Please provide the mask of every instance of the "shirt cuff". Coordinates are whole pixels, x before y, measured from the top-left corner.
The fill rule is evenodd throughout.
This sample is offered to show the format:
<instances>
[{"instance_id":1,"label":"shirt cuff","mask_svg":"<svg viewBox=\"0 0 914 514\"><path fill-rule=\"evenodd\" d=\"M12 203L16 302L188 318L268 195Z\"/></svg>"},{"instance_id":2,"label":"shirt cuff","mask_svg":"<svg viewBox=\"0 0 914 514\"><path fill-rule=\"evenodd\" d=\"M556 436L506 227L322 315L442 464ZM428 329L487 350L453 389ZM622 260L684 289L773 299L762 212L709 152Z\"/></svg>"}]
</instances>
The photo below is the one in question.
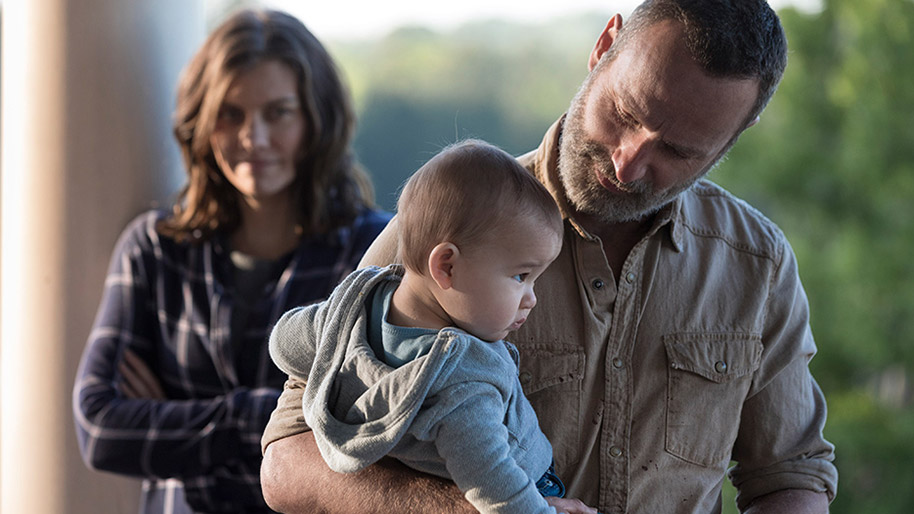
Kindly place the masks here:
<instances>
[{"instance_id":1,"label":"shirt cuff","mask_svg":"<svg viewBox=\"0 0 914 514\"><path fill-rule=\"evenodd\" d=\"M795 489L809 490L826 494L830 503L836 494L838 476L836 467L830 460L823 458L803 458L797 460L793 460L760 470L745 473L738 471L739 465L730 471L730 477L737 490L736 502L741 512L745 510L756 498L782 490Z\"/></svg>"},{"instance_id":2,"label":"shirt cuff","mask_svg":"<svg viewBox=\"0 0 914 514\"><path fill-rule=\"evenodd\" d=\"M276 408L272 413L264 431L261 441L261 452L265 452L267 446L277 440L309 431L311 431L304 419L302 408L302 399L306 382L289 377L284 385L284 389L278 400Z\"/></svg>"}]
</instances>

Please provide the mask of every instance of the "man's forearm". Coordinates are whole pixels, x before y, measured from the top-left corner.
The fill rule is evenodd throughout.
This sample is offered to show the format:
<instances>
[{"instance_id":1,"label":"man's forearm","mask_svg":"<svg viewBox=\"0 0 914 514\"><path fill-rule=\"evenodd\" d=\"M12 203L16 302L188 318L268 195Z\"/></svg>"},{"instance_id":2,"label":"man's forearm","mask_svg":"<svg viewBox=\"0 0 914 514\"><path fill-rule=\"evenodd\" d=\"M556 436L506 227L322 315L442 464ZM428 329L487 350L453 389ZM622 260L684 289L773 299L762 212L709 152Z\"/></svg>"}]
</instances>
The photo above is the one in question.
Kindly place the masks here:
<instances>
[{"instance_id":1,"label":"man's forearm","mask_svg":"<svg viewBox=\"0 0 914 514\"><path fill-rule=\"evenodd\" d=\"M261 473L263 492L268 505L275 510L288 514L320 513L335 514L360 514L402 512L457 514L476 512L452 482L417 472L392 459L385 459L357 473L342 474L332 471L321 458L311 431L275 441L266 448Z\"/></svg>"},{"instance_id":2,"label":"man's forearm","mask_svg":"<svg viewBox=\"0 0 914 514\"><path fill-rule=\"evenodd\" d=\"M808 490L790 489L775 492L759 497L750 505L744 514L828 514L829 501L826 494Z\"/></svg>"}]
</instances>

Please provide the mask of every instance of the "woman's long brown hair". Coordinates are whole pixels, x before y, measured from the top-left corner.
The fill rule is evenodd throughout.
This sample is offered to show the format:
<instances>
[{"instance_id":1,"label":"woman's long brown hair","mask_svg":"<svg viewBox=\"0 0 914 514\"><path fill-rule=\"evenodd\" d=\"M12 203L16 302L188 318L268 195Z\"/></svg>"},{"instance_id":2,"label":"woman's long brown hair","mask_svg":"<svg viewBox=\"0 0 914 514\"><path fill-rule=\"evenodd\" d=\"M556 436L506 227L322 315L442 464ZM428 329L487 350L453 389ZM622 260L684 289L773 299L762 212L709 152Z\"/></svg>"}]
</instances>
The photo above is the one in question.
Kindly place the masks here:
<instances>
[{"instance_id":1,"label":"woman's long brown hair","mask_svg":"<svg viewBox=\"0 0 914 514\"><path fill-rule=\"evenodd\" d=\"M159 232L181 240L206 240L218 230L229 234L241 224L238 193L226 179L216 163L210 141L224 96L233 78L264 60L275 59L287 65L297 75L300 100L307 130L295 179L292 185L294 204L299 207L299 223L303 234L319 234L350 223L361 209L374 203L370 180L355 160L350 146L355 123L348 92L343 85L332 59L321 44L299 20L283 12L270 10L245 10L235 14L214 30L184 70L179 82L173 129L181 150L188 177L173 209L173 214L159 225Z\"/></svg>"}]
</instances>

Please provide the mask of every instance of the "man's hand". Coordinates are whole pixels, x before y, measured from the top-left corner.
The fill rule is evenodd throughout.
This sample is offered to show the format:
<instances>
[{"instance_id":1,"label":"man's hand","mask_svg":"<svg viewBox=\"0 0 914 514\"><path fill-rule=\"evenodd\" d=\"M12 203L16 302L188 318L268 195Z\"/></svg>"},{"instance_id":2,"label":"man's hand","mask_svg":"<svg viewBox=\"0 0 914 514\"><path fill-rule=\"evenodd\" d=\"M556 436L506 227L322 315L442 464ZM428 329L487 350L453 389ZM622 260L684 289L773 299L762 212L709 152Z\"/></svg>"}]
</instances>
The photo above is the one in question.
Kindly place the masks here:
<instances>
[{"instance_id":1,"label":"man's hand","mask_svg":"<svg viewBox=\"0 0 914 514\"><path fill-rule=\"evenodd\" d=\"M545 497L547 503L555 508L561 514L600 514L596 509L588 506L578 499L571 498Z\"/></svg>"}]
</instances>

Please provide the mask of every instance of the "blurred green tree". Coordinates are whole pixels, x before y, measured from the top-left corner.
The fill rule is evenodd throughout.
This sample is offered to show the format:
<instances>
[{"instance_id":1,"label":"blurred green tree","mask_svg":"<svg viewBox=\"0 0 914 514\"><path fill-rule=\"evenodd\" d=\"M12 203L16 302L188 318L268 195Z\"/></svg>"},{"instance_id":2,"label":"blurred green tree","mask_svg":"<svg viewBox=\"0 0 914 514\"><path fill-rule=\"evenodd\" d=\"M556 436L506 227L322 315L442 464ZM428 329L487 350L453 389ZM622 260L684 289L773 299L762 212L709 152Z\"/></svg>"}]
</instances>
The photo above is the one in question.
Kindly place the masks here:
<instances>
[{"instance_id":1,"label":"blurred green tree","mask_svg":"<svg viewBox=\"0 0 914 514\"><path fill-rule=\"evenodd\" d=\"M329 45L348 78L358 108L360 125L355 143L360 160L373 173L380 205L393 210L398 188L415 170L447 144L470 137L485 139L517 155L537 147L546 128L564 112L586 74L589 51L608 18L608 14L589 13L533 26L494 20L473 22L446 33L415 27L402 28L376 41L334 41Z\"/></svg>"},{"instance_id":2,"label":"blurred green tree","mask_svg":"<svg viewBox=\"0 0 914 514\"><path fill-rule=\"evenodd\" d=\"M911 376L914 369L914 233L909 226L914 218L914 90L914 3L909 0L825 0L820 13L806 14L788 9L780 12L790 44L789 65L780 89L758 125L748 130L712 178L761 209L785 230L795 249L811 305L812 325L820 352L811 365L830 402L826 436L835 444L841 482L832 513L868 512L891 513L914 512L914 493L909 484L914 456Z\"/></svg>"}]
</instances>

